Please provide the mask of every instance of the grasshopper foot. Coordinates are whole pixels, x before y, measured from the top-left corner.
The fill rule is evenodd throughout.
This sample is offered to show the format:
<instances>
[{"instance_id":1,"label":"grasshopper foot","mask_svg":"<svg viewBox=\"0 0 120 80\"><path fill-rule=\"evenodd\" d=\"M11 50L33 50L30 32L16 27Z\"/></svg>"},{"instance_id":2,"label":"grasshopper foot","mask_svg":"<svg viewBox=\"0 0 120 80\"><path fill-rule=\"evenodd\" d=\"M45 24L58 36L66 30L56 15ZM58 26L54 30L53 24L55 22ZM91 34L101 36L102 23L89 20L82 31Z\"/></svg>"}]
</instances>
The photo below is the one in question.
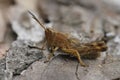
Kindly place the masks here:
<instances>
[{"instance_id":1,"label":"grasshopper foot","mask_svg":"<svg viewBox=\"0 0 120 80\"><path fill-rule=\"evenodd\" d=\"M89 65L85 64L81 64L82 67L89 67Z\"/></svg>"},{"instance_id":2,"label":"grasshopper foot","mask_svg":"<svg viewBox=\"0 0 120 80\"><path fill-rule=\"evenodd\" d=\"M88 67L90 66L84 63L85 62L80 62L80 65L84 67Z\"/></svg>"}]
</instances>

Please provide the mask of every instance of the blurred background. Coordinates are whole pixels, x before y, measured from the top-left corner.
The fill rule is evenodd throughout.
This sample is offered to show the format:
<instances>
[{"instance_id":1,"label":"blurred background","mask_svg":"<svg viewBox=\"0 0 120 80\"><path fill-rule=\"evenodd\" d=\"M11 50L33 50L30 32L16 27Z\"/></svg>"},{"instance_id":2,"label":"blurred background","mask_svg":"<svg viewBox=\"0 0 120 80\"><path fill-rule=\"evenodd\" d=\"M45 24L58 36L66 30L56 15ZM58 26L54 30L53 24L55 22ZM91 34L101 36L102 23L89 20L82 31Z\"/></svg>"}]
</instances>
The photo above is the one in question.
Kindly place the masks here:
<instances>
[{"instance_id":1,"label":"blurred background","mask_svg":"<svg viewBox=\"0 0 120 80\"><path fill-rule=\"evenodd\" d=\"M35 22L29 14L28 15L28 10L30 11L39 18L40 21L47 27L52 27L52 28L65 33L71 33L75 36L79 38L79 34L81 33L88 37L89 37L94 40L98 39L104 39L107 43L107 45L111 47L110 52L113 51L113 47L117 49L116 55L120 53L119 47L120 41L120 0L0 0L0 57L4 56L5 53L9 48L12 42L18 39L27 40L34 41L32 42L38 43L44 40L44 34L43 30L36 21Z\"/></svg>"}]
</instances>

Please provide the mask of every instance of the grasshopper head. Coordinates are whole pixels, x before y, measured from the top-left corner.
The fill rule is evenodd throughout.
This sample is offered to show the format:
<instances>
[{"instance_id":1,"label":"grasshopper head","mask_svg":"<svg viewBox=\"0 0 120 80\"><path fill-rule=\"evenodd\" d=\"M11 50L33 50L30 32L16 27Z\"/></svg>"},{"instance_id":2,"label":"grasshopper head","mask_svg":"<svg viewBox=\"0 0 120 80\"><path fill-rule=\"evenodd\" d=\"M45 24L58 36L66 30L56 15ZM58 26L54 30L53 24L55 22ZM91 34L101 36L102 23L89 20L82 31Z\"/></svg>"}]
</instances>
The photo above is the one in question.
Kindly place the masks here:
<instances>
[{"instance_id":1,"label":"grasshopper head","mask_svg":"<svg viewBox=\"0 0 120 80\"><path fill-rule=\"evenodd\" d=\"M51 37L51 39L54 35L54 31L52 29L48 28L46 28L45 33L46 37Z\"/></svg>"}]
</instances>

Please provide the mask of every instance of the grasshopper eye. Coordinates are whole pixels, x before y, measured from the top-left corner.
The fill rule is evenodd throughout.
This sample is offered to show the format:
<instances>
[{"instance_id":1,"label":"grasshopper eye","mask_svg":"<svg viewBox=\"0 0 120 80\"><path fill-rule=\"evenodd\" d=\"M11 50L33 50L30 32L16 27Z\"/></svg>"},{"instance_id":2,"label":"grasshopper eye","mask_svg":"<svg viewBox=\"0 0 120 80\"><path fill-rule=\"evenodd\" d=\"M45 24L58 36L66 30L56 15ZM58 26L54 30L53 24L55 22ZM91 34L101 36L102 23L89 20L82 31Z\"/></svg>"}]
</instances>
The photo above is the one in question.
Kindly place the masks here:
<instances>
[{"instance_id":1,"label":"grasshopper eye","mask_svg":"<svg viewBox=\"0 0 120 80\"><path fill-rule=\"evenodd\" d=\"M54 49L57 47L53 46L53 50Z\"/></svg>"}]
</instances>

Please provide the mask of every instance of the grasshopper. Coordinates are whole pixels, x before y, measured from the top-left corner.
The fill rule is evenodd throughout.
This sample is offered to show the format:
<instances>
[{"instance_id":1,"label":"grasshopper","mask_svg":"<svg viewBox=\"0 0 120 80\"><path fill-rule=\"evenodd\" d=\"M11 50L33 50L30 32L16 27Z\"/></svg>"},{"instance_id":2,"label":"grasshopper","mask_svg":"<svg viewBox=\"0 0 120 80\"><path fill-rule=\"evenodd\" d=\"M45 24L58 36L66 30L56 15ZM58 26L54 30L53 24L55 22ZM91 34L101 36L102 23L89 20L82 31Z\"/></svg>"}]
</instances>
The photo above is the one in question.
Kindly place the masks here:
<instances>
[{"instance_id":1,"label":"grasshopper","mask_svg":"<svg viewBox=\"0 0 120 80\"><path fill-rule=\"evenodd\" d=\"M100 52L106 51L107 49L107 47L104 41L96 41L89 43L80 43L77 39L73 39L69 37L67 37L69 36L63 33L59 32L58 32L52 29L48 28L45 27L35 16L36 15L34 15L30 12L29 12L32 16L40 25L44 30L45 32L45 38L47 46L47 47L52 50L50 50L51 52L49 55L48 59L49 61L51 57L53 57L55 51L59 50L65 52L65 53L76 57L78 60L81 66L85 66L83 67L87 66L82 60L81 58L84 57L82 58L95 59L100 56Z\"/></svg>"}]
</instances>

